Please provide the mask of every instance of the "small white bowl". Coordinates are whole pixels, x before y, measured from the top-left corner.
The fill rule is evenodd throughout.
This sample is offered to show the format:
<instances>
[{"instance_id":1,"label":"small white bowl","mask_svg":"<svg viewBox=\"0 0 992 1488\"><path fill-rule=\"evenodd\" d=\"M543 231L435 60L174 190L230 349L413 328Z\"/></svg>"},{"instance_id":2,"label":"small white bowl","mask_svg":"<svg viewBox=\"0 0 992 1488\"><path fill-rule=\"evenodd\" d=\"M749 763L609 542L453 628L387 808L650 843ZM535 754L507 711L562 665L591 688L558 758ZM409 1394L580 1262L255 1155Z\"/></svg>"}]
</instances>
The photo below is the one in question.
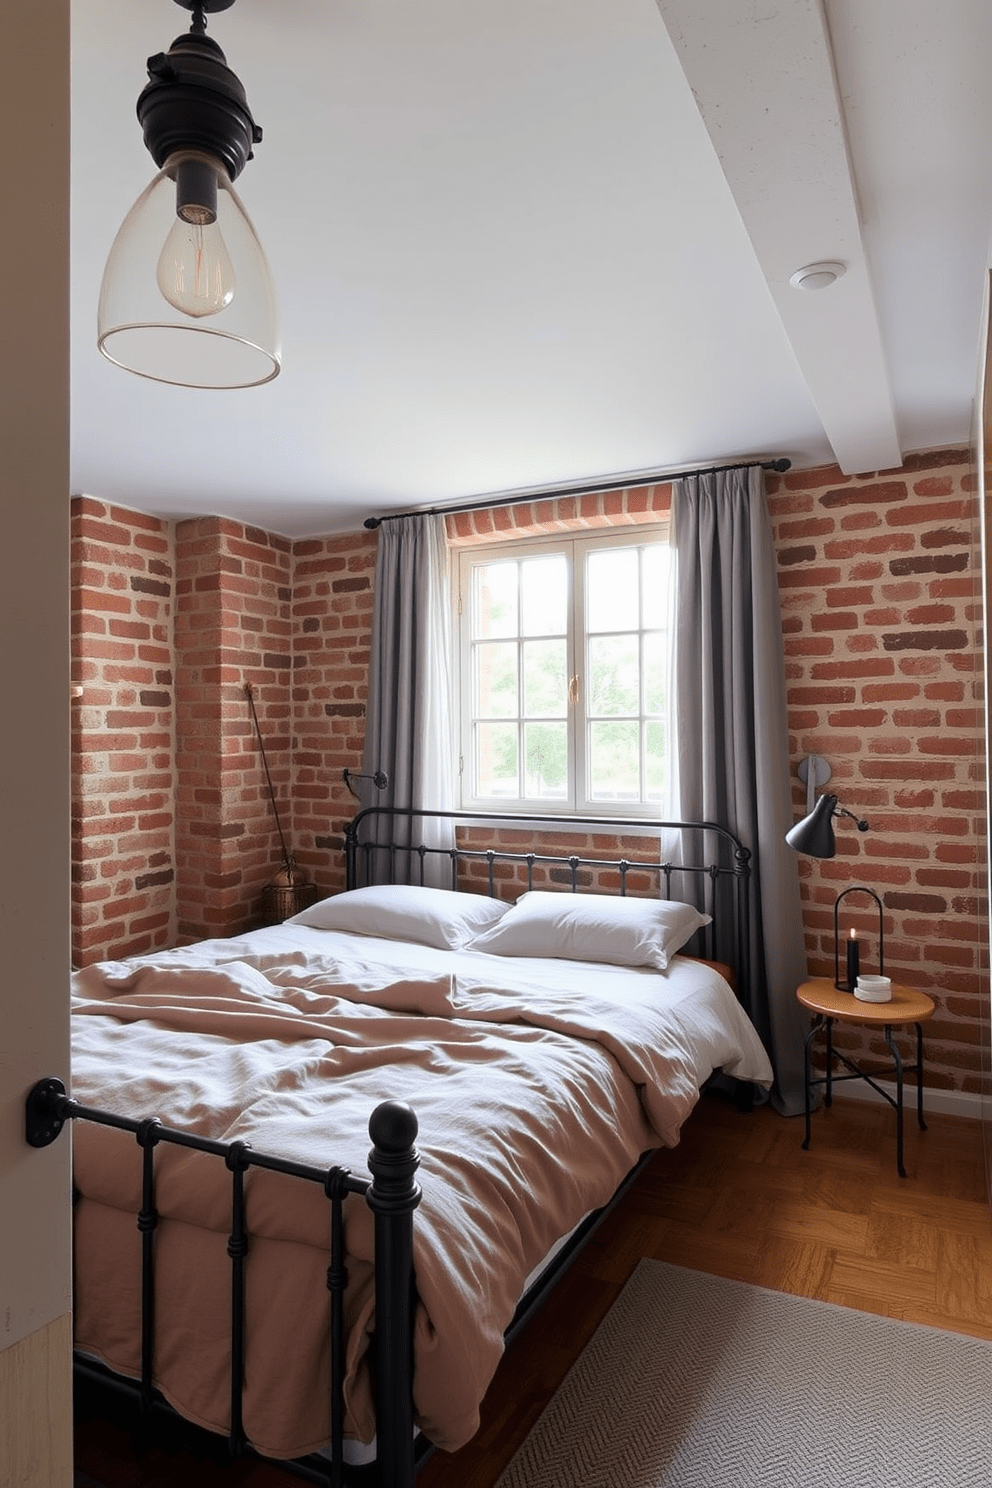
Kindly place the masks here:
<instances>
[{"instance_id":1,"label":"small white bowl","mask_svg":"<svg viewBox=\"0 0 992 1488\"><path fill-rule=\"evenodd\" d=\"M892 999L892 983L890 977L875 975L864 975L858 977L853 994L857 999L867 1002L885 1002Z\"/></svg>"}]
</instances>

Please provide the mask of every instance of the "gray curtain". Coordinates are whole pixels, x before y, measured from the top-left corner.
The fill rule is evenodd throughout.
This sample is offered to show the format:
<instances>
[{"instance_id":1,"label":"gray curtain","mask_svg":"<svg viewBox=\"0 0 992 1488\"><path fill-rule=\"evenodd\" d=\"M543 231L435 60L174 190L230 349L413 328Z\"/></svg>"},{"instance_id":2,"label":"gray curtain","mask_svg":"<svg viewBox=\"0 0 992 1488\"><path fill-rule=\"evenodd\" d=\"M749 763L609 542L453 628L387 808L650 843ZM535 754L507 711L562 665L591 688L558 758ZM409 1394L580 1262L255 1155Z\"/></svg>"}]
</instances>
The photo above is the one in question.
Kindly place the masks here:
<instances>
[{"instance_id":1,"label":"gray curtain","mask_svg":"<svg viewBox=\"0 0 992 1488\"><path fill-rule=\"evenodd\" d=\"M781 616L775 557L760 466L688 477L673 485L672 523L676 562L675 704L679 809L683 819L710 820L729 826L752 852L750 1015L770 1055L777 1077L771 1100L786 1115L803 1110L803 1020L795 998L796 986L807 977L797 860L783 838L793 823L792 815Z\"/></svg>"},{"instance_id":2,"label":"gray curtain","mask_svg":"<svg viewBox=\"0 0 992 1488\"><path fill-rule=\"evenodd\" d=\"M363 771L367 774L384 771L389 785L380 792L368 781L362 782L362 805L382 805L448 811L453 807L453 708L450 675L450 576L443 516L417 515L384 522L379 530ZM425 882L438 886L451 886L450 859L430 855L425 860ZM425 823L422 840L432 847L447 848L453 840L451 823ZM413 857L399 856L392 873L399 880L420 881L420 863ZM414 842L421 840L419 823L414 825Z\"/></svg>"}]
</instances>

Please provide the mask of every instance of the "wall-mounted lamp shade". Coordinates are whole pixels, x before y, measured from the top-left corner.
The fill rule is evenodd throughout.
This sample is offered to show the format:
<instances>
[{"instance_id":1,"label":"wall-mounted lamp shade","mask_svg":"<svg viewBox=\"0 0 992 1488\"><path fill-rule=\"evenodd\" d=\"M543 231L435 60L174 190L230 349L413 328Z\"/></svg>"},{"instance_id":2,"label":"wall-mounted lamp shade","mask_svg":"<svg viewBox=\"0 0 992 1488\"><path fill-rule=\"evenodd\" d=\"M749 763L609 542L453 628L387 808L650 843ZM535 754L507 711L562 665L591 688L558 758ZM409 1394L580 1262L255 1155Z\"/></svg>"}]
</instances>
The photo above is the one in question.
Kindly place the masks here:
<instances>
[{"instance_id":1,"label":"wall-mounted lamp shade","mask_svg":"<svg viewBox=\"0 0 992 1488\"><path fill-rule=\"evenodd\" d=\"M98 311L98 348L109 360L133 373L162 382L201 388L238 388L267 383L279 373L281 362L275 289L264 249L223 167L206 155L188 151L171 156L128 213L112 245L104 273Z\"/></svg>"},{"instance_id":2,"label":"wall-mounted lamp shade","mask_svg":"<svg viewBox=\"0 0 992 1488\"><path fill-rule=\"evenodd\" d=\"M818 799L812 812L795 825L786 835L786 842L798 852L818 858L831 858L835 856L836 846L833 825L833 817L839 800L835 795L827 793Z\"/></svg>"},{"instance_id":3,"label":"wall-mounted lamp shade","mask_svg":"<svg viewBox=\"0 0 992 1488\"><path fill-rule=\"evenodd\" d=\"M836 846L832 820L836 816L847 817L854 821L859 832L866 832L870 829L867 820L857 818L854 813L839 805L837 795L826 793L818 799L813 810L786 834L786 842L798 852L817 858L831 858L835 856Z\"/></svg>"}]
</instances>

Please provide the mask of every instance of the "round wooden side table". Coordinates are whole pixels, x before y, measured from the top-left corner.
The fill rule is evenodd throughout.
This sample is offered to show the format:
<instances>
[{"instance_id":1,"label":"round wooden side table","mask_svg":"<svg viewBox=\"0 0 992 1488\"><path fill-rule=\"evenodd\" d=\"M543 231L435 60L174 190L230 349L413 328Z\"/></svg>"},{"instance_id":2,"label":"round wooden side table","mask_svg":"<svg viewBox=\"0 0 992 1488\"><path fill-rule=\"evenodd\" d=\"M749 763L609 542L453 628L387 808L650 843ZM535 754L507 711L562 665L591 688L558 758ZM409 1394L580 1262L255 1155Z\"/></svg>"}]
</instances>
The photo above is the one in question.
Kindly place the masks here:
<instances>
[{"instance_id":1,"label":"round wooden side table","mask_svg":"<svg viewBox=\"0 0 992 1488\"><path fill-rule=\"evenodd\" d=\"M812 1026L805 1040L804 1059L805 1137L801 1147L808 1151L811 1134L811 1112L813 1087L825 1086L825 1105L832 1105L832 1085L837 1080L863 1079L897 1111L897 1165L901 1178L906 1176L903 1158L903 1080L905 1074L915 1074L917 1085L917 1116L920 1129L926 1130L923 1112L924 1082L922 1024L933 1015L935 1004L927 994L893 983L891 1000L881 1003L863 1002L849 992L836 989L831 978L821 977L808 980L797 988L796 998L813 1016ZM883 1028L885 1040L893 1060L892 1072L896 1081L896 1098L876 1083L876 1076L889 1071L866 1071L834 1047L832 1032L834 1021ZM914 1024L916 1032L916 1062L906 1065L892 1036L893 1027ZM811 1078L811 1052L814 1039L822 1028L826 1036L826 1075L815 1079ZM845 1066L848 1074L834 1074L833 1068L835 1058Z\"/></svg>"}]
</instances>

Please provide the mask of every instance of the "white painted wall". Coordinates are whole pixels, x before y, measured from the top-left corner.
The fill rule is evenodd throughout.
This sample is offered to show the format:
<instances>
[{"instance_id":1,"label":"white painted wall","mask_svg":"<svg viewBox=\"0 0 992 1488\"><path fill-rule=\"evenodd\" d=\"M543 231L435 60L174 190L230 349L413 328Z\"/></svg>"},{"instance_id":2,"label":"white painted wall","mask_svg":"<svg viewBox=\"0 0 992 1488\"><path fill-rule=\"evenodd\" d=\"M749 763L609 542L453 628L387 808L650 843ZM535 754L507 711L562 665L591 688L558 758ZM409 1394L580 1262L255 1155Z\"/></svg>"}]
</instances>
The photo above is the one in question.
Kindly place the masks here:
<instances>
[{"instance_id":1,"label":"white painted wall","mask_svg":"<svg viewBox=\"0 0 992 1488\"><path fill-rule=\"evenodd\" d=\"M20 1361L39 1357L30 1344L56 1336L51 1327L70 1307L69 1139L37 1152L23 1140L23 1096L37 1078L54 1073L68 1082L69 848L68 396L69 0L46 0L46 4L5 6L3 29L4 83L0 99L0 414L0 894L0 1367L16 1345ZM46 1382L29 1367L2 1371L0 1478L18 1456L10 1443L29 1418L37 1424L38 1402L66 1392L53 1389L50 1360ZM18 1483L60 1485L65 1472L37 1461ZM56 1372L68 1379L69 1355L66 1346ZM68 1419L58 1421L63 1461Z\"/></svg>"}]
</instances>

